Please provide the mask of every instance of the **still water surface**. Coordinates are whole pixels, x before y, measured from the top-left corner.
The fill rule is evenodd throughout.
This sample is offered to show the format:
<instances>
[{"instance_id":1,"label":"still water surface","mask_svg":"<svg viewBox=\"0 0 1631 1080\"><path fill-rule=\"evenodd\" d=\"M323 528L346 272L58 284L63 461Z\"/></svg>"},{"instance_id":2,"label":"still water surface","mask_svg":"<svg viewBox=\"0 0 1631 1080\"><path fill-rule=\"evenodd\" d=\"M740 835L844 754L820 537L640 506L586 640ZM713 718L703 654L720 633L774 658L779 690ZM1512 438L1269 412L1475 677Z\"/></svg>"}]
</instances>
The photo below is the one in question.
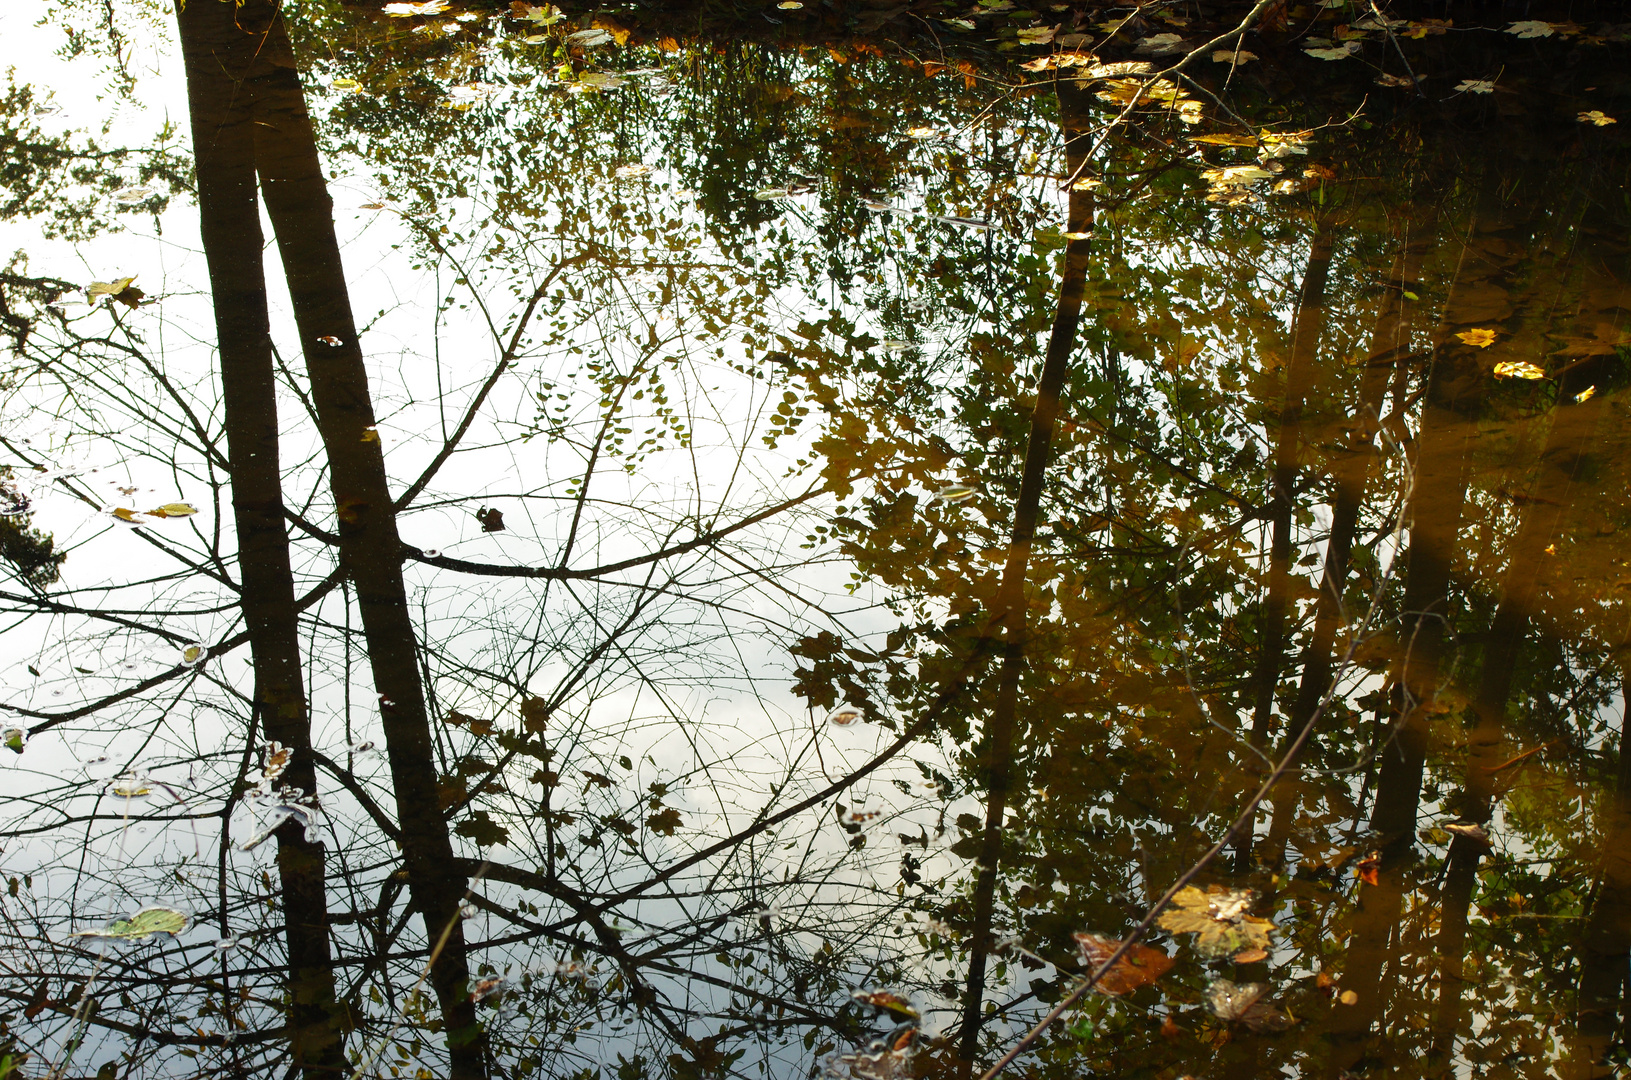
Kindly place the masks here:
<instances>
[{"instance_id":1,"label":"still water surface","mask_svg":"<svg viewBox=\"0 0 1631 1080\"><path fill-rule=\"evenodd\" d=\"M1621 754L1631 639L1627 408L1631 345L1628 28L1602 12L1384 10L1365 5L1140 8L767 5L733 11L449 3L230 5L194 0L178 15L133 2L112 16L41 6L78 52L15 76L6 107L3 420L4 765L0 1076L977 1077L1016 1049L1011 1076L1610 1077L1623 1068L1631 938L1631 771Z\"/></svg>"}]
</instances>

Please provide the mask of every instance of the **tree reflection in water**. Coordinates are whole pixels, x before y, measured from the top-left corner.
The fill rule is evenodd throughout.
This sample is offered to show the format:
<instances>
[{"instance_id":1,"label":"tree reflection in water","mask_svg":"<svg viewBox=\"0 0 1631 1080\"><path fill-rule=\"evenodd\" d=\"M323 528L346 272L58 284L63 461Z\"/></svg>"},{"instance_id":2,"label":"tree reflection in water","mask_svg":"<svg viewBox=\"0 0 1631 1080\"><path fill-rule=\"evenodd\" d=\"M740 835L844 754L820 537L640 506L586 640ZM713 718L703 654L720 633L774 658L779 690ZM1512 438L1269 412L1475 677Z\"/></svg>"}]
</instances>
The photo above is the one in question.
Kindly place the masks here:
<instances>
[{"instance_id":1,"label":"tree reflection in water","mask_svg":"<svg viewBox=\"0 0 1631 1080\"><path fill-rule=\"evenodd\" d=\"M1612 115L1625 34L1585 19L1446 32L1432 21L1327 27L1431 73L1502 71L1503 96L1424 101L1265 22L1255 65L1192 63L1185 83L1092 66L1158 51L1159 14L1140 14L1125 46L1068 12L1054 32L979 13L1013 49L930 40L877 12L859 34L831 12L787 8L750 30L714 15L438 8L299 10L192 2L178 15L196 177L169 143L110 151L42 130L32 87L6 97L8 147L31 196L5 204L26 250L0 278L1 316L15 359L4 379L8 754L3 1045L19 1075L576 1076L977 1075L1081 982L1080 932L1098 951L1136 926L1173 963L1126 967L1066 1009L1017 1060L1026 1075L1612 1075L1623 1057L1628 950L1623 601L1626 155ZM196 220L202 257L163 274L112 266L88 308L68 262L185 252ZM124 943L70 935L151 905L190 913L190 928ZM1217 842L1176 915L1151 908ZM1231 835L1273 763L1295 766ZM138 206L155 227L116 241ZM268 284L263 214L282 269Z\"/></svg>"}]
</instances>

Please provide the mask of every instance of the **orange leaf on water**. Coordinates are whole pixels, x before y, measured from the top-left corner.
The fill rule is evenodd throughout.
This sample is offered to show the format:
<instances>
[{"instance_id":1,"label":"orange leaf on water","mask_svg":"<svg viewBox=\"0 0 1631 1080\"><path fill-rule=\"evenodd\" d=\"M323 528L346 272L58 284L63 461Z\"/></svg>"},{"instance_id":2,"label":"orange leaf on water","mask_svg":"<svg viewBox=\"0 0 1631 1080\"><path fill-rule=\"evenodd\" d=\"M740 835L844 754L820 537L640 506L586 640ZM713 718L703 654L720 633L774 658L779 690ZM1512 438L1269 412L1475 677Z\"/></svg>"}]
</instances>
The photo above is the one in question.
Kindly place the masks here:
<instances>
[{"instance_id":1,"label":"orange leaf on water","mask_svg":"<svg viewBox=\"0 0 1631 1080\"><path fill-rule=\"evenodd\" d=\"M1140 944L1135 944L1094 985L1094 991L1113 996L1124 994L1153 983L1172 967L1174 962L1164 951ZM1085 964L1096 971L1121 945L1119 940L1090 933L1076 933L1072 935L1082 952Z\"/></svg>"}]
</instances>

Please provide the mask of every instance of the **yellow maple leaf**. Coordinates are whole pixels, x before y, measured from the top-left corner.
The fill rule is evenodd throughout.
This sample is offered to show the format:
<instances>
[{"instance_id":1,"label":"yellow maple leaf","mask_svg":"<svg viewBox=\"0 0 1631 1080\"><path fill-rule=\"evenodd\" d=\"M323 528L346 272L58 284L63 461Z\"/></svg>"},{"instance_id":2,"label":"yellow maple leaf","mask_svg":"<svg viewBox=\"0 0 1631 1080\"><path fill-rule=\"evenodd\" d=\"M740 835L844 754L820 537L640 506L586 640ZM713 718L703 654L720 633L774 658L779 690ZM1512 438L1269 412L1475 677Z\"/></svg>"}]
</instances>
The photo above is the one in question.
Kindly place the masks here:
<instances>
[{"instance_id":1,"label":"yellow maple leaf","mask_svg":"<svg viewBox=\"0 0 1631 1080\"><path fill-rule=\"evenodd\" d=\"M1173 899L1173 906L1160 916L1159 926L1174 933L1195 933L1195 949L1204 956L1217 957L1251 948L1266 949L1269 944L1273 923L1246 913L1252 898L1252 890L1230 890L1214 885L1205 892L1187 885Z\"/></svg>"},{"instance_id":2,"label":"yellow maple leaf","mask_svg":"<svg viewBox=\"0 0 1631 1080\"><path fill-rule=\"evenodd\" d=\"M1498 335L1498 331L1491 329L1479 328L1460 332L1455 335L1461 341L1471 346L1482 348L1488 347L1494 343Z\"/></svg>"}]
</instances>

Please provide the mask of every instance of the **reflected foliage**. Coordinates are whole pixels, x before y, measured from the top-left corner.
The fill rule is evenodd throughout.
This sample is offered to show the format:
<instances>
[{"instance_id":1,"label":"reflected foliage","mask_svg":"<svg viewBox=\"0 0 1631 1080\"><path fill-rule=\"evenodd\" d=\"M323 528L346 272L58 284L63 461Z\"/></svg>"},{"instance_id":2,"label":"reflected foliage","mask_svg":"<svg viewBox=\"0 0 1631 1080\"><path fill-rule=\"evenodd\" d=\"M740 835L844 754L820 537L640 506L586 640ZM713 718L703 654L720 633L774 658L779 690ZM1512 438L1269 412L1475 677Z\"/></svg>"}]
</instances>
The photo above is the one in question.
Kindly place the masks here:
<instances>
[{"instance_id":1,"label":"reflected foliage","mask_svg":"<svg viewBox=\"0 0 1631 1080\"><path fill-rule=\"evenodd\" d=\"M640 1077L976 1075L1069 998L1014 1067L1029 1076L1610 1076L1625 1061L1631 870L1626 864L1626 392L1631 351L1623 26L1596 13L1447 29L1418 13L1270 6L1237 67L1204 55L1166 85L1094 62L1168 65L1240 16L1153 11L767 9L749 32L711 32L717 12L292 9L254 2L190 12L189 39L201 207L165 207L155 254L201 219L203 256L135 307L69 302L69 281L5 274L7 515L8 725L4 1048L34 1073ZM116 193L130 177L186 189L164 145L127 161L28 128L34 92L14 85L6 107L28 191L6 214L41 235L29 265L54 275L107 224L61 185ZM190 914L190 927L117 945L78 935L152 907ZM1150 930L1089 996L1069 997L1141 919ZM135 523L110 511L182 502L200 513ZM1233 835L1228 828L1280 760L1293 766ZM262 208L280 249L263 258ZM1494 76L1498 94L1449 88Z\"/></svg>"}]
</instances>

